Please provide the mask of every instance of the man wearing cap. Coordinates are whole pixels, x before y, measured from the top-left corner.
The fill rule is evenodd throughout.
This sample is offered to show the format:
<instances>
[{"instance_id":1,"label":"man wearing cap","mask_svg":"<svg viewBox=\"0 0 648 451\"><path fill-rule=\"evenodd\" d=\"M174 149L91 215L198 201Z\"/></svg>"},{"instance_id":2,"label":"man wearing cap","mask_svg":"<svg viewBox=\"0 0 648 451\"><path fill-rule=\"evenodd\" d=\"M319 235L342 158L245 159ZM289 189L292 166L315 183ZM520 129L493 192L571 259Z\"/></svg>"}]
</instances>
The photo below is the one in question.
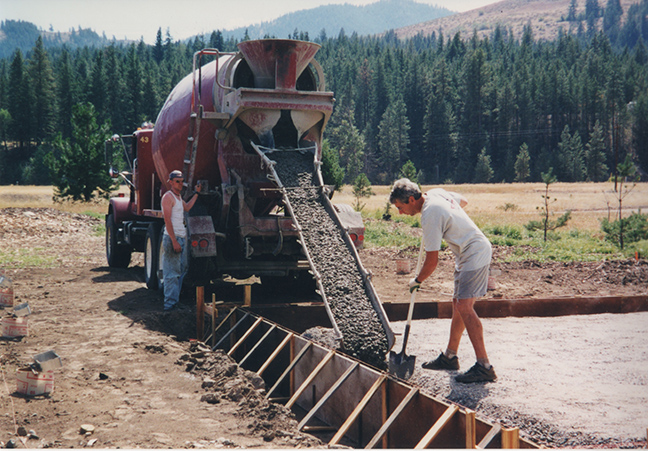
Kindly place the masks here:
<instances>
[{"instance_id":1,"label":"man wearing cap","mask_svg":"<svg viewBox=\"0 0 648 451\"><path fill-rule=\"evenodd\" d=\"M163 264L164 288L164 310L171 310L178 305L182 281L188 270L189 247L187 243L187 231L184 217L184 213L193 207L201 190L201 184L196 185L194 194L188 203L181 198L184 179L182 172L174 169L169 175L170 190L163 195L161 203L165 225L163 237L163 247L164 251Z\"/></svg>"},{"instance_id":2,"label":"man wearing cap","mask_svg":"<svg viewBox=\"0 0 648 451\"><path fill-rule=\"evenodd\" d=\"M400 179L395 182L389 200L398 210L400 214L415 215L421 212L421 224L426 258L420 271L409 283L410 292L419 289L422 282L430 276L437 267L439 250L443 239L455 256L454 290L452 306L452 316L449 341L445 352L435 359L423 364L423 369L440 370L459 370L457 351L465 329L476 353L477 363L467 371L454 377L460 383L491 382L497 378L493 367L489 362L485 347L482 324L474 309L475 299L487 293L488 275L492 252L490 242L463 210L468 201L460 194L447 191L441 188L433 189L423 194L416 184L407 179Z\"/></svg>"}]
</instances>

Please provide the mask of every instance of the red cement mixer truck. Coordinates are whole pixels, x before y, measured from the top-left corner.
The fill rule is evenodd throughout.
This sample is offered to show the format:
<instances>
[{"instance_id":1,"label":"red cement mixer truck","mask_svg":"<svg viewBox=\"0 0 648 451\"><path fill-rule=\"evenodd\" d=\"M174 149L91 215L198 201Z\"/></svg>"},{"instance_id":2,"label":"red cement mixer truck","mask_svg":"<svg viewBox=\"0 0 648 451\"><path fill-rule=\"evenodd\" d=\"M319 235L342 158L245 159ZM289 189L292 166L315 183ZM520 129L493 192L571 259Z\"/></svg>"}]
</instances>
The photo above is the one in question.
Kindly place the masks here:
<instances>
[{"instance_id":1,"label":"red cement mixer truck","mask_svg":"<svg viewBox=\"0 0 648 451\"><path fill-rule=\"evenodd\" d=\"M111 198L106 219L106 253L109 267L129 266L132 252L144 252L146 286L158 290L163 282L161 239L164 223L160 204L162 195L170 188L167 183L169 171L180 169L185 176L185 195L190 196L195 185L200 184L202 188L197 202L187 218L191 250L190 273L202 280L210 280L226 274L240 279L256 275L263 280L312 279L293 219L286 211L282 195L264 163L263 149L288 149L312 152L320 183L325 190L320 173L322 133L333 109L333 93L326 91L323 72L314 57L320 46L315 43L291 40L266 39L241 42L236 53L224 53L214 49L205 49L194 54L193 71L172 90L153 125L139 129L130 136L114 135L107 143L107 155L115 154L112 146L121 146L130 169L122 172L110 169L112 177L122 177L130 189L130 196ZM364 232L361 219L347 208L336 211L355 246L361 246ZM202 65L208 55L214 56L214 61Z\"/></svg>"}]
</instances>

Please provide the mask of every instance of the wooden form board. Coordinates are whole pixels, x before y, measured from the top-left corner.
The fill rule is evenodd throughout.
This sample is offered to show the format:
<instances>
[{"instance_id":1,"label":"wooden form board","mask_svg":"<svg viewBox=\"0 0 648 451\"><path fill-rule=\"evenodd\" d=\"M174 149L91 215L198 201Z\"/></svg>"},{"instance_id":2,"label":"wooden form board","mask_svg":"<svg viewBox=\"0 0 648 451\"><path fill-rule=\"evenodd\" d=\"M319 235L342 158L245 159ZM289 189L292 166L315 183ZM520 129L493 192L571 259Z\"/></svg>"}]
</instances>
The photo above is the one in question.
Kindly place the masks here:
<instances>
[{"instance_id":1,"label":"wooden form board","mask_svg":"<svg viewBox=\"0 0 648 451\"><path fill-rule=\"evenodd\" d=\"M347 444L354 447L413 448L473 448L478 447L537 448L537 445L520 438L518 429L504 429L477 418L474 412L422 393L405 382L335 351L305 339L278 325L244 311L239 311L229 323L234 328L223 335L231 339L220 339L223 350L239 361L245 359L244 368L260 372L266 381L269 399L283 399L291 406L298 406L305 415L299 425L300 429L313 433L326 430L333 433L330 444ZM310 420L317 420L317 425L309 425ZM276 368L268 370L275 363Z\"/></svg>"}]
</instances>

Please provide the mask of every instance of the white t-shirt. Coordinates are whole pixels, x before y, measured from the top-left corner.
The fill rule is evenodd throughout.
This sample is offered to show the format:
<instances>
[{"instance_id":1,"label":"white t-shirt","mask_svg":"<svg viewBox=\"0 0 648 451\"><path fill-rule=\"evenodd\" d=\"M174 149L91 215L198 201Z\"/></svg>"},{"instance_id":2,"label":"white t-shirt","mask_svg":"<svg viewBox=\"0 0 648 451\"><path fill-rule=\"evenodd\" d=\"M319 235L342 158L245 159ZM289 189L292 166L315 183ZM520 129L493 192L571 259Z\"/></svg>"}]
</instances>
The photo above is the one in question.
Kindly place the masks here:
<instances>
[{"instance_id":1,"label":"white t-shirt","mask_svg":"<svg viewBox=\"0 0 648 451\"><path fill-rule=\"evenodd\" d=\"M455 266L458 271L479 269L489 264L491 259L491 246L490 242L464 211L460 205L461 195L439 188L435 188L424 194L425 200L421 213L421 223L423 231L424 247L427 252L437 251L441 249L441 242L443 238L455 256Z\"/></svg>"},{"instance_id":2,"label":"white t-shirt","mask_svg":"<svg viewBox=\"0 0 648 451\"><path fill-rule=\"evenodd\" d=\"M169 191L169 193L175 198L175 203L172 208L171 213L171 221L176 238L185 238L187 234L185 225L184 220L184 207L182 198L175 195L173 192ZM169 235L165 227L164 234Z\"/></svg>"}]
</instances>

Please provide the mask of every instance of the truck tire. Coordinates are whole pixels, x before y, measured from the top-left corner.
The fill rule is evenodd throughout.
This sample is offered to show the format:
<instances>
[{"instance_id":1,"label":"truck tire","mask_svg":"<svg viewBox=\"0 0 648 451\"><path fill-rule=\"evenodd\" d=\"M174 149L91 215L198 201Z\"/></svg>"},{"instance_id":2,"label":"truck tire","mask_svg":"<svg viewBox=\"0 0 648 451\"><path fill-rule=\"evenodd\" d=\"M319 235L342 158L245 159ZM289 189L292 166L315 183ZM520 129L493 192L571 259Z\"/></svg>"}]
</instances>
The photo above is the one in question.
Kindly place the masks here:
<instances>
[{"instance_id":1,"label":"truck tire","mask_svg":"<svg viewBox=\"0 0 648 451\"><path fill-rule=\"evenodd\" d=\"M156 223L151 223L148 227L145 240L144 258L145 280L147 288L154 290L158 290L160 287L160 283L158 275L158 271L161 267L160 249L161 247L161 226Z\"/></svg>"},{"instance_id":2,"label":"truck tire","mask_svg":"<svg viewBox=\"0 0 648 451\"><path fill-rule=\"evenodd\" d=\"M163 241L163 237L164 227L163 225L159 233L158 248L158 268L157 273L158 283L157 287L158 291L163 292L164 287L163 268L164 250Z\"/></svg>"},{"instance_id":3,"label":"truck tire","mask_svg":"<svg viewBox=\"0 0 648 451\"><path fill-rule=\"evenodd\" d=\"M127 268L130 263L132 250L131 250L130 246L118 243L118 228L114 220L113 213L106 216L106 256L109 267L118 268Z\"/></svg>"}]
</instances>

